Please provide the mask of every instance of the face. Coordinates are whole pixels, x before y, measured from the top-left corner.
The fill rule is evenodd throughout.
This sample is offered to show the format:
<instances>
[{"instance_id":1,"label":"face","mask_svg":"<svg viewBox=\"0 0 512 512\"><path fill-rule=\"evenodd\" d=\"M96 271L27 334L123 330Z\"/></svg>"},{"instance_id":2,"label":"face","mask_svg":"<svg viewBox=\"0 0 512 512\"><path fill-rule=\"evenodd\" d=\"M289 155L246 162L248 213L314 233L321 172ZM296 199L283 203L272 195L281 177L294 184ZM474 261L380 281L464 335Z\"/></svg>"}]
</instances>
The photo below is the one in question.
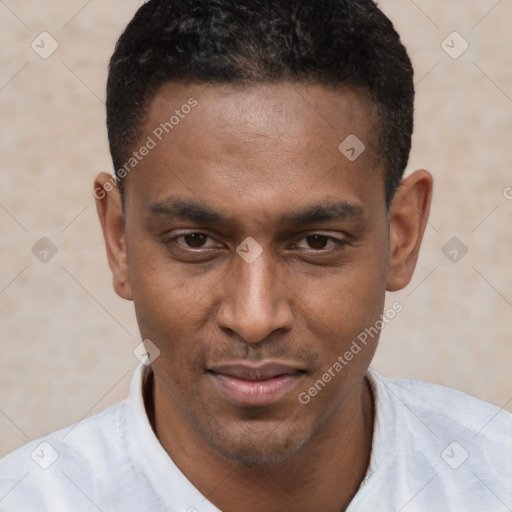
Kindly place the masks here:
<instances>
[{"instance_id":1,"label":"face","mask_svg":"<svg viewBox=\"0 0 512 512\"><path fill-rule=\"evenodd\" d=\"M317 86L281 83L245 87L164 85L150 107L140 144L150 148L127 177L125 223L113 271L118 293L133 300L142 337L151 340L161 352L152 365L159 394L167 403L170 421L187 425L221 455L246 463L282 460L299 452L341 415L361 385L376 347L377 335L341 367L335 365L365 329L375 325L383 311L384 295L390 279L390 227L385 201L383 171L375 146L375 116L370 103L352 91L336 91ZM365 150L354 160L358 153L340 151L339 146L352 133L365 144ZM330 368L331 380L315 392L309 391Z\"/></svg>"}]
</instances>

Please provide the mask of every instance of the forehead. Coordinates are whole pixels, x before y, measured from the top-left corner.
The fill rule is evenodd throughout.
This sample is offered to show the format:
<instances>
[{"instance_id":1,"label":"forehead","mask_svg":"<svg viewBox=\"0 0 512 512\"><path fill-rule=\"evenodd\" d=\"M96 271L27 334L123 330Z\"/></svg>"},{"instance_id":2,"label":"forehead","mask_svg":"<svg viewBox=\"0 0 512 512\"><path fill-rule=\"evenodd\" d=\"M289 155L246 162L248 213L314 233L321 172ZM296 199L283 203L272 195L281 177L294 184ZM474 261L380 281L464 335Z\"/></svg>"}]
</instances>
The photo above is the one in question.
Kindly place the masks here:
<instances>
[{"instance_id":1,"label":"forehead","mask_svg":"<svg viewBox=\"0 0 512 512\"><path fill-rule=\"evenodd\" d=\"M127 189L127 204L133 199L143 205L164 201L169 195L193 197L203 202L251 211L251 205L259 205L260 214L297 203L307 195L321 201L326 194L332 197L341 194L346 202L355 203L374 195L377 190L384 200L384 185L382 169L376 156L376 117L374 105L362 95L350 89L332 89L321 86L292 83L261 84L239 87L228 85L201 84L188 86L171 83L160 88L149 107L139 146L151 146L129 177Z\"/></svg>"},{"instance_id":2,"label":"forehead","mask_svg":"<svg viewBox=\"0 0 512 512\"><path fill-rule=\"evenodd\" d=\"M186 125L199 135L204 135L211 127L215 127L215 133L208 133L209 139L214 137L227 148L231 148L239 138L259 137L262 142L264 138L284 137L287 143L295 142L302 145L309 140L313 146L319 141L331 146L342 138L356 131L369 147L373 142L373 135L376 124L376 107L363 92L348 88L330 88L320 85L309 85L293 82L279 82L236 86L232 85L202 84L187 86L176 83L169 83L162 86L154 97L148 110L144 131L147 135L160 125L170 121L173 126L171 132L174 140L183 142L182 134L186 137L192 134L182 127ZM187 105L193 97L198 103L191 111ZM176 114L181 118L172 120L172 114ZM184 118L189 118L185 124Z\"/></svg>"}]
</instances>

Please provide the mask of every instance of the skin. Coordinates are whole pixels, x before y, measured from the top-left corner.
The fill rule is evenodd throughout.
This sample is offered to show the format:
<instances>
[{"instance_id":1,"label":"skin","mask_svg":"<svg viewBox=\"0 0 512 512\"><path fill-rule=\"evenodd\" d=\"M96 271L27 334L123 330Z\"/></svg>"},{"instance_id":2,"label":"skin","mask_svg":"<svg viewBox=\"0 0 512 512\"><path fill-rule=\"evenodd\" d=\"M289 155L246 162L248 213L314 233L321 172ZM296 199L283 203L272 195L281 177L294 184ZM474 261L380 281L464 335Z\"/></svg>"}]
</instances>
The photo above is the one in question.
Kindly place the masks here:
<instances>
[{"instance_id":1,"label":"skin","mask_svg":"<svg viewBox=\"0 0 512 512\"><path fill-rule=\"evenodd\" d=\"M199 104L136 167L126 179L126 207L124 217L117 188L96 201L116 293L128 300L133 300L142 337L153 341L162 353L153 363L154 382L146 404L157 437L177 465L197 489L224 512L276 512L284 510L338 511L346 509L368 469L374 417L372 397L365 375L377 345L377 335L306 406L298 401L298 393L307 391L367 327L373 326L383 312L385 292L403 289L412 277L428 215L432 191L432 176L423 169L410 174L402 183L388 211L385 204L383 167L374 138L376 117L371 103L362 95L350 90L332 90L321 86L283 83L254 85L235 89L230 86L165 84L150 105L141 142L192 96ZM207 369L222 363L258 364L265 361L284 362L304 371L294 388L273 404L243 407L229 399ZM306 223L282 219L314 205L341 202L354 206L340 218ZM224 222L176 218L168 214L176 198L195 201L225 216ZM367 149L352 163L337 148L349 134L356 134ZM254 237L264 252L252 263L247 263L235 250L246 237ZM100 173L94 187L104 187L111 177ZM199 232L209 236L176 237ZM345 242L338 246L329 237Z\"/></svg>"}]
</instances>

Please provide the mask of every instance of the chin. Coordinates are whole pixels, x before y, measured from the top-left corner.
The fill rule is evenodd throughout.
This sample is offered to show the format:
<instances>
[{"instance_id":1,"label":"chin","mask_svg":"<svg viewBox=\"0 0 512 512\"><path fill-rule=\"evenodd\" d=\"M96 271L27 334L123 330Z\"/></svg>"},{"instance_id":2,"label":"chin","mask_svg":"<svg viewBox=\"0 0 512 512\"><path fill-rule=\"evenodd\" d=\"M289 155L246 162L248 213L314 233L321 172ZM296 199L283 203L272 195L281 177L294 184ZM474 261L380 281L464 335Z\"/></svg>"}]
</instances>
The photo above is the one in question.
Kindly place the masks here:
<instances>
[{"instance_id":1,"label":"chin","mask_svg":"<svg viewBox=\"0 0 512 512\"><path fill-rule=\"evenodd\" d=\"M259 425L246 424L229 429L224 428L222 432L203 431L202 435L212 448L224 457L232 461L248 466L276 464L294 456L309 443L310 436L298 431L296 425L292 430L281 424L264 423Z\"/></svg>"}]
</instances>

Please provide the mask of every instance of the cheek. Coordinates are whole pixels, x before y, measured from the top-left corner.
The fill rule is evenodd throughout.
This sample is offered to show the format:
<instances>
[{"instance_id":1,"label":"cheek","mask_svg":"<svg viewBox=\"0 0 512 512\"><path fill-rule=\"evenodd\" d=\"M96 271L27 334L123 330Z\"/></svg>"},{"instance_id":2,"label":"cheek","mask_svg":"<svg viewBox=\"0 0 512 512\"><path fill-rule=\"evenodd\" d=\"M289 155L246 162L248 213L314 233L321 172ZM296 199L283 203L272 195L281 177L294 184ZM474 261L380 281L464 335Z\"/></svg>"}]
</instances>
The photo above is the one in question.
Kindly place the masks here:
<instances>
[{"instance_id":1,"label":"cheek","mask_svg":"<svg viewBox=\"0 0 512 512\"><path fill-rule=\"evenodd\" d=\"M157 257L146 254L138 254L130 260L130 280L132 287L134 305L140 332L143 339L149 339L162 351L155 363L155 368L163 364L177 372L187 370L182 362L189 360L192 372L202 357L202 353L212 337L211 326L208 321L212 314L209 302L212 290L220 277L206 273L201 276L192 276L180 265L172 264L166 257ZM196 342L201 339L201 344Z\"/></svg>"},{"instance_id":2,"label":"cheek","mask_svg":"<svg viewBox=\"0 0 512 512\"><path fill-rule=\"evenodd\" d=\"M150 244L153 250L139 249L129 253L129 274L135 308L145 317L150 318L159 323L170 323L176 319L185 318L195 305L199 304L214 283L210 284L211 279L206 274L201 277L194 276L183 266L172 262L169 257L162 253L161 249L154 250L154 244Z\"/></svg>"},{"instance_id":3,"label":"cheek","mask_svg":"<svg viewBox=\"0 0 512 512\"><path fill-rule=\"evenodd\" d=\"M332 334L343 333L366 327L368 322L374 322L382 312L385 295L386 273L379 262L361 262L338 270L314 283L308 282L300 283L300 290L310 317L315 318L327 328L331 328Z\"/></svg>"},{"instance_id":4,"label":"cheek","mask_svg":"<svg viewBox=\"0 0 512 512\"><path fill-rule=\"evenodd\" d=\"M169 272L170 268L165 262L163 258L158 258L140 246L128 251L129 275L135 309L140 331L143 338L149 338L156 344L161 331L174 325L178 317L183 314L187 306L185 302L187 298L185 291L185 283L178 279L173 279L173 275Z\"/></svg>"},{"instance_id":5,"label":"cheek","mask_svg":"<svg viewBox=\"0 0 512 512\"><path fill-rule=\"evenodd\" d=\"M358 377L361 372L365 372L370 363L376 348L380 332L375 326L379 325L384 306L386 277L386 268L381 251L370 251L316 282L314 287L305 281L300 288L304 302L302 309L307 324L306 328L316 340L321 362L316 378L333 366L341 355L343 369L338 365L338 371L333 372L338 376L344 374L343 378Z\"/></svg>"},{"instance_id":6,"label":"cheek","mask_svg":"<svg viewBox=\"0 0 512 512\"><path fill-rule=\"evenodd\" d=\"M341 272L325 280L324 288L315 294L311 291L306 307L307 329L317 343L309 345L319 354L319 364L301 388L297 397L300 403L309 406L303 411L315 412L325 421L339 410L359 384L374 356L381 330L375 328L383 311L385 275L377 266L364 265L349 271Z\"/></svg>"}]
</instances>

